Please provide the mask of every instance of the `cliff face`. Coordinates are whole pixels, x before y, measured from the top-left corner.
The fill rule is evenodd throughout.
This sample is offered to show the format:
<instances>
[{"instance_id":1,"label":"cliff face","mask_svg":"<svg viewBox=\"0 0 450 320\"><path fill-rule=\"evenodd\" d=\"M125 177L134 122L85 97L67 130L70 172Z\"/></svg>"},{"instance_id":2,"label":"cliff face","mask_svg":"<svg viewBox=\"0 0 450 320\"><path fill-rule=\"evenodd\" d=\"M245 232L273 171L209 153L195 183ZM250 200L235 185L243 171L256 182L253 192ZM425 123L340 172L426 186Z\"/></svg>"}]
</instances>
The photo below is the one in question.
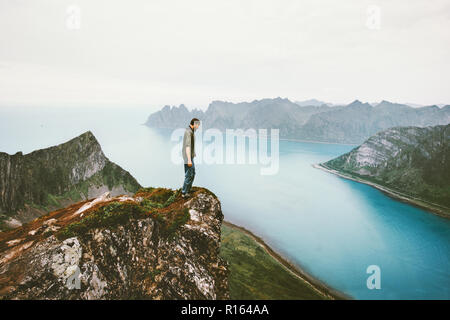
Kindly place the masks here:
<instances>
[{"instance_id":1,"label":"cliff face","mask_svg":"<svg viewBox=\"0 0 450 320\"><path fill-rule=\"evenodd\" d=\"M0 151L0 231L3 220L3 226L9 223L13 227L29 221L50 211L61 208L78 201L96 197L109 190L112 195L125 194L131 194L137 191L141 186L129 173L110 161L104 154L99 143L91 132L87 131L65 143L47 148L34 151L24 156L21 152L11 155Z\"/></svg>"},{"instance_id":2,"label":"cliff face","mask_svg":"<svg viewBox=\"0 0 450 320\"><path fill-rule=\"evenodd\" d=\"M193 196L186 200L182 199L178 190L145 188L130 196L110 197L108 192L93 201L83 201L49 214L19 228L0 234L0 297L4 299L229 299L227 263L219 257L221 223L223 218L219 200L206 189L194 188Z\"/></svg>"},{"instance_id":3,"label":"cliff face","mask_svg":"<svg viewBox=\"0 0 450 320\"><path fill-rule=\"evenodd\" d=\"M348 143L361 143L375 133L395 126L417 126L422 127L434 125L445 125L450 123L450 105L443 108L435 106L416 108L401 104L397 104L384 101L375 106L357 100L345 106L336 106L318 105L300 106L286 99L278 98L274 99L264 99L251 102L233 103L218 101L213 101L205 112L198 110L189 111L184 105L171 108L167 106L155 113L151 114L147 120L146 125L152 127L173 129L186 126L193 117L201 118L204 128L230 129L267 128L279 128L281 138L287 138L327 142Z\"/></svg>"},{"instance_id":4,"label":"cliff face","mask_svg":"<svg viewBox=\"0 0 450 320\"><path fill-rule=\"evenodd\" d=\"M385 186L398 191L450 208L450 125L420 128L416 127L396 127L378 133L370 138L361 145L340 157L331 160L321 165L341 172L348 173Z\"/></svg>"}]
</instances>

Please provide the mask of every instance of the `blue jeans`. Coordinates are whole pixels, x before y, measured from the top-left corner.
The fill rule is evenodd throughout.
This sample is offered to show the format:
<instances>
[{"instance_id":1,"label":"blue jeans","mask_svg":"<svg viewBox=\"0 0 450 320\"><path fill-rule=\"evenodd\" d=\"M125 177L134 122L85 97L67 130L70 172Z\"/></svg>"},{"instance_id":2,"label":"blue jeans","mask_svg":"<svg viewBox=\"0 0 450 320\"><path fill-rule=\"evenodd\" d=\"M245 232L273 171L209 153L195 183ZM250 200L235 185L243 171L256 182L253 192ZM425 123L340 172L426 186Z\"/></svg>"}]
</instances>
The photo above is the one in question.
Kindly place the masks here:
<instances>
[{"instance_id":1,"label":"blue jeans","mask_svg":"<svg viewBox=\"0 0 450 320\"><path fill-rule=\"evenodd\" d=\"M184 164L185 177L184 182L182 189L182 194L185 194L190 192L195 175L195 167L193 159L192 161L192 166L190 167L186 164Z\"/></svg>"}]
</instances>

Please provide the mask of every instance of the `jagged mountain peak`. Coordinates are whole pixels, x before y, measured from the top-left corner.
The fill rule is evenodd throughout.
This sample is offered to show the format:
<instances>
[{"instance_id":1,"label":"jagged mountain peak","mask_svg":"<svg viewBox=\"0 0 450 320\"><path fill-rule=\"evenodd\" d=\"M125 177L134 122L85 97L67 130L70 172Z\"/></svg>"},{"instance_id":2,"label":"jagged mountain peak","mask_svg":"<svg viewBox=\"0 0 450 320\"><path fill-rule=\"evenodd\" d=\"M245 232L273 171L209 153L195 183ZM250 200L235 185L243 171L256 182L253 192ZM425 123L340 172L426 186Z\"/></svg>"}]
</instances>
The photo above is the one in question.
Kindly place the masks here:
<instances>
[{"instance_id":1,"label":"jagged mountain peak","mask_svg":"<svg viewBox=\"0 0 450 320\"><path fill-rule=\"evenodd\" d=\"M185 127L192 117L196 117L202 120L205 128L216 128L220 130L240 128L278 128L281 138L308 140L314 141L358 144L377 132L395 126L421 126L446 124L450 122L449 108L435 109L413 108L407 105L394 103L384 100L374 106L368 103L364 103L357 99L349 104L337 105L333 107L323 104L319 106L302 106L285 98L278 97L235 103L217 100L212 101L204 112L195 110L184 113L174 111L166 112L159 111L149 115L146 125L151 127L168 128L172 129Z\"/></svg>"},{"instance_id":2,"label":"jagged mountain peak","mask_svg":"<svg viewBox=\"0 0 450 320\"><path fill-rule=\"evenodd\" d=\"M355 100L349 104L348 103L348 107L363 106L367 106L371 107L372 106L368 103L364 103L357 99Z\"/></svg>"},{"instance_id":3,"label":"jagged mountain peak","mask_svg":"<svg viewBox=\"0 0 450 320\"><path fill-rule=\"evenodd\" d=\"M50 211L84 199L97 196L105 191L109 191L114 194L135 192L140 186L130 173L109 160L104 154L98 141L92 132L89 130L59 145L36 150L24 155L20 152L12 156L6 153L0 153L0 230L9 227L8 221L14 220L13 225L29 221Z\"/></svg>"},{"instance_id":4,"label":"jagged mountain peak","mask_svg":"<svg viewBox=\"0 0 450 320\"><path fill-rule=\"evenodd\" d=\"M395 105L395 104L391 102L386 100L382 100L382 101L376 104L375 103L375 107L390 106Z\"/></svg>"},{"instance_id":5,"label":"jagged mountain peak","mask_svg":"<svg viewBox=\"0 0 450 320\"><path fill-rule=\"evenodd\" d=\"M97 139L91 130L88 130L75 137L64 143L69 143L73 141L81 140L92 141L92 142L100 145Z\"/></svg>"}]
</instances>

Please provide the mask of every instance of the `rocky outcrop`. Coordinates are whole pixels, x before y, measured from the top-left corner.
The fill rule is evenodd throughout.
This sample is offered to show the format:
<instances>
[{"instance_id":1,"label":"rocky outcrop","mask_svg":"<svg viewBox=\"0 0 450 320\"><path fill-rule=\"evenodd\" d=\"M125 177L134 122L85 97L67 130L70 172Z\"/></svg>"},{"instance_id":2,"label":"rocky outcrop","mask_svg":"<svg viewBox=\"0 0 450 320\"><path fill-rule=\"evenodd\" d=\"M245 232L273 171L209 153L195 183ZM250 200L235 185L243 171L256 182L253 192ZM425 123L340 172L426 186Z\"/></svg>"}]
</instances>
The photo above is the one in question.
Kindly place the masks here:
<instances>
[{"instance_id":1,"label":"rocky outcrop","mask_svg":"<svg viewBox=\"0 0 450 320\"><path fill-rule=\"evenodd\" d=\"M195 109L190 112L183 103L178 107L171 107L168 105L164 106L160 111L154 113L149 117L145 123L145 125L152 127L165 128L170 128L168 129L177 128L182 128L187 127L190 122L192 118L196 117L198 118L202 118L204 114L202 110Z\"/></svg>"},{"instance_id":2,"label":"rocky outcrop","mask_svg":"<svg viewBox=\"0 0 450 320\"><path fill-rule=\"evenodd\" d=\"M206 189L193 188L193 195L187 200L182 199L179 191L159 188L145 188L130 197L125 195L112 197L107 193L96 199L80 202L37 219L19 228L0 234L0 298L7 299L229 299L227 263L219 257L221 224L223 219L220 203L216 196Z\"/></svg>"},{"instance_id":3,"label":"rocky outcrop","mask_svg":"<svg viewBox=\"0 0 450 320\"><path fill-rule=\"evenodd\" d=\"M443 107L433 106L414 108L407 105L383 101L374 106L357 100L345 106L331 106L315 101L305 102L309 105L299 105L286 99L276 98L257 100L250 102L233 103L220 101L213 101L205 112L198 110L189 111L183 104L179 108L166 106L161 110L150 115L146 122L147 126L158 128L168 128L173 129L186 126L193 117L201 118L203 128L216 128L220 130L230 129L267 128L279 128L280 138L286 138L326 142L359 144L379 131L398 126L416 126L423 127L437 125L445 125L450 123L450 106Z\"/></svg>"},{"instance_id":4,"label":"rocky outcrop","mask_svg":"<svg viewBox=\"0 0 450 320\"><path fill-rule=\"evenodd\" d=\"M126 194L134 194L141 186L128 172L109 160L104 154L99 143L90 130L79 136L59 145L34 151L23 156L22 151L12 155L0 151L0 227L16 227L21 224L56 209L63 208L78 201L96 197L108 191L113 195Z\"/></svg>"},{"instance_id":5,"label":"rocky outcrop","mask_svg":"<svg viewBox=\"0 0 450 320\"><path fill-rule=\"evenodd\" d=\"M322 164L321 166L368 181L373 182L412 197L416 197L433 203L443 207L441 211L450 213L450 125L436 126L422 128L418 127L396 127L377 133L362 144L349 152Z\"/></svg>"}]
</instances>

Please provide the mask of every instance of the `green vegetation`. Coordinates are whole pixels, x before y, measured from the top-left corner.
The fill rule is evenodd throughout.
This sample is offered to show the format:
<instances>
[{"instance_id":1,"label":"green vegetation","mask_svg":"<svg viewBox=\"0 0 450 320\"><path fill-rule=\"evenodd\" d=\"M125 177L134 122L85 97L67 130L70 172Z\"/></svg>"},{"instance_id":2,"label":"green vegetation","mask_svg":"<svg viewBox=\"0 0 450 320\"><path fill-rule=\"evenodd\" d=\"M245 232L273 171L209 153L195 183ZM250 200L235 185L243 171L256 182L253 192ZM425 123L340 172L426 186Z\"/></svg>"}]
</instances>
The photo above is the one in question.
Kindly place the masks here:
<instances>
[{"instance_id":1,"label":"green vegetation","mask_svg":"<svg viewBox=\"0 0 450 320\"><path fill-rule=\"evenodd\" d=\"M86 217L79 221L71 224L67 226L57 233L57 236L60 240L76 236L85 234L92 229L102 227L112 227L117 225L126 223L131 217L138 218L143 217L145 213L144 209L140 206L134 203L126 202L119 202L115 201L109 203L106 205L99 208Z\"/></svg>"},{"instance_id":2,"label":"green vegetation","mask_svg":"<svg viewBox=\"0 0 450 320\"><path fill-rule=\"evenodd\" d=\"M342 173L354 178L358 178L364 181L371 182L394 191L396 191L410 197L417 198L450 208L450 185L436 184L433 185L429 184L424 174L425 170L421 172L419 169L414 169L410 168L406 170L402 169L392 169L383 173L378 176L361 175L354 171L342 168L332 163L328 162L325 164L321 164L324 166ZM447 173L443 173L444 176Z\"/></svg>"},{"instance_id":3,"label":"green vegetation","mask_svg":"<svg viewBox=\"0 0 450 320\"><path fill-rule=\"evenodd\" d=\"M109 190L122 186L125 191L132 193L137 191L141 186L129 173L111 161L106 160L104 168L85 180L74 182L73 177L73 170L86 163L93 152L100 153L101 149L93 134L89 132L60 145L44 149L37 150L27 155L11 156L12 166L17 172L17 178L10 192L16 196L6 204L7 212L16 212L27 204L47 212L61 208L68 202L77 202L88 198L88 190L92 187L108 186Z\"/></svg>"},{"instance_id":4,"label":"green vegetation","mask_svg":"<svg viewBox=\"0 0 450 320\"><path fill-rule=\"evenodd\" d=\"M178 195L179 195L180 191L179 189L174 192L169 189L165 189L161 188L154 192L155 188L151 188L150 191L140 189L136 194L144 192L150 192L152 196L143 199L141 204L145 207L149 209L159 208L163 208L168 206L173 203Z\"/></svg>"},{"instance_id":5,"label":"green vegetation","mask_svg":"<svg viewBox=\"0 0 450 320\"><path fill-rule=\"evenodd\" d=\"M179 190L174 190L162 188L142 188L134 195L144 195L144 199L139 203L128 201L121 202L117 201L110 202L98 208L94 209L85 217L79 221L71 223L65 227L56 234L57 238L61 240L71 237L85 235L89 230L102 227L112 227L124 224L131 218L142 218L149 216L153 218L160 223L162 232L169 237L173 237L177 229L188 221L190 217L188 209L174 202L179 195Z\"/></svg>"},{"instance_id":6,"label":"green vegetation","mask_svg":"<svg viewBox=\"0 0 450 320\"><path fill-rule=\"evenodd\" d=\"M307 284L288 271L276 260L271 256L253 239L243 232L234 228L222 224L221 256L229 262L230 275L229 277L230 295L231 299L264 299L268 300L291 299L301 300L308 299L325 299L320 295Z\"/></svg>"},{"instance_id":7,"label":"green vegetation","mask_svg":"<svg viewBox=\"0 0 450 320\"><path fill-rule=\"evenodd\" d=\"M213 192L208 189L204 188L204 190L202 187L202 192L204 192L212 196L216 199L218 199L218 198ZM191 192L194 192L200 189L199 187L192 187Z\"/></svg>"},{"instance_id":8,"label":"green vegetation","mask_svg":"<svg viewBox=\"0 0 450 320\"><path fill-rule=\"evenodd\" d=\"M134 195L144 195L150 193L150 196L143 199L141 204L144 208L149 211L153 218L159 222L164 226L163 231L170 238L174 237L176 231L179 227L187 222L190 218L189 210L186 208L182 208L178 206L174 209L164 213L156 209L161 209L166 208L173 204L179 195L180 195L181 189L174 191L170 189L160 188L142 188Z\"/></svg>"},{"instance_id":9,"label":"green vegetation","mask_svg":"<svg viewBox=\"0 0 450 320\"><path fill-rule=\"evenodd\" d=\"M124 190L131 192L135 192L139 187L131 175L121 173L121 168L112 163L108 163L103 170L98 172L89 178L78 183L70 187L69 190L59 194L55 191L50 192L45 188L36 185L33 190L39 190L39 196L34 202L26 201L23 203L42 211L48 212L62 207L62 202L66 200L73 202L81 201L89 198L89 188L94 186L98 188L106 184L111 189L115 186L123 186ZM70 183L65 181L66 185L70 185Z\"/></svg>"},{"instance_id":10,"label":"green vegetation","mask_svg":"<svg viewBox=\"0 0 450 320\"><path fill-rule=\"evenodd\" d=\"M52 206L58 207L60 206L60 202L59 202L58 198L53 195L49 194L47 194L47 203Z\"/></svg>"},{"instance_id":11,"label":"green vegetation","mask_svg":"<svg viewBox=\"0 0 450 320\"><path fill-rule=\"evenodd\" d=\"M156 269L152 270L150 270L147 272L147 276L153 281L155 281L155 277L162 272L160 271L162 270Z\"/></svg>"},{"instance_id":12,"label":"green vegetation","mask_svg":"<svg viewBox=\"0 0 450 320\"><path fill-rule=\"evenodd\" d=\"M119 166L112 162L108 161L104 168L96 174L100 174L104 183L106 183L109 189L111 189L115 186L122 185L126 191L132 192L136 192L140 186L137 182L131 175L131 174L125 171Z\"/></svg>"},{"instance_id":13,"label":"green vegetation","mask_svg":"<svg viewBox=\"0 0 450 320\"><path fill-rule=\"evenodd\" d=\"M152 187L143 187L139 188L136 192L135 195L139 193L150 193L156 188Z\"/></svg>"},{"instance_id":14,"label":"green vegetation","mask_svg":"<svg viewBox=\"0 0 450 320\"><path fill-rule=\"evenodd\" d=\"M7 216L2 214L0 214L0 232L7 229L5 221L7 220Z\"/></svg>"},{"instance_id":15,"label":"green vegetation","mask_svg":"<svg viewBox=\"0 0 450 320\"><path fill-rule=\"evenodd\" d=\"M167 216L172 217L172 218L170 222L166 224L166 231L167 235L171 238L173 238L175 234L175 232L180 226L185 224L190 218L190 216L189 212L187 208L184 208L181 212L179 211L173 211Z\"/></svg>"}]
</instances>

